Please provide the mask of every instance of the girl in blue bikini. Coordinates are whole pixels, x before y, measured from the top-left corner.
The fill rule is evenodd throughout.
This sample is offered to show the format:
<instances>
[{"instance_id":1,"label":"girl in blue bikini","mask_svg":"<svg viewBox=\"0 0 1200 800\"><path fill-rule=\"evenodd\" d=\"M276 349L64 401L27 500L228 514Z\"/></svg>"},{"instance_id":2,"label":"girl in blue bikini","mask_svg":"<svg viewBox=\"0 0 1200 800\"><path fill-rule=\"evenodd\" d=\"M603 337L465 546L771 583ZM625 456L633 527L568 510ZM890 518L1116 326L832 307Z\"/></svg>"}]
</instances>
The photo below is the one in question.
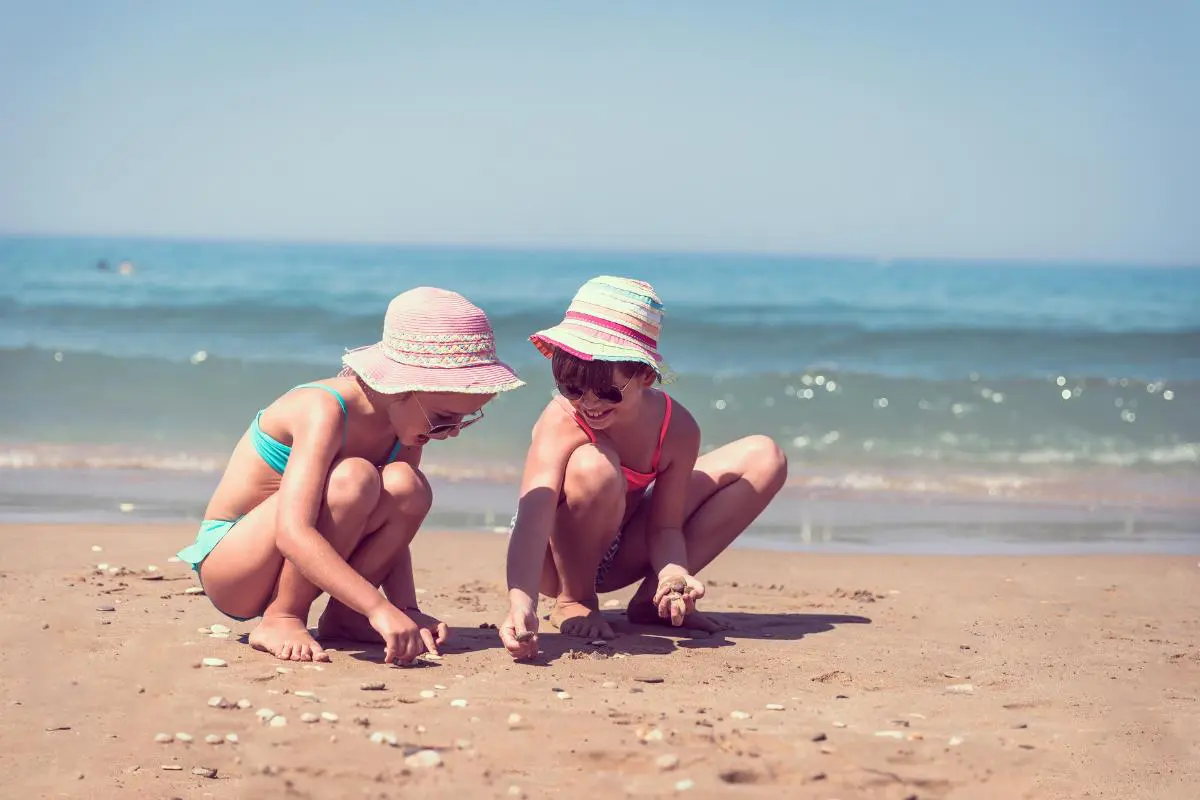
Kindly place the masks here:
<instances>
[{"instance_id":1,"label":"girl in blue bikini","mask_svg":"<svg viewBox=\"0 0 1200 800\"><path fill-rule=\"evenodd\" d=\"M259 412L238 444L208 505L196 541L177 555L195 569L208 597L219 611L241 621L262 617L249 639L251 646L288 661L329 660L306 626L311 605L323 591L331 596L317 628L321 638L384 641L386 663L409 663L424 651L435 652L448 635L445 624L419 611L408 547L432 504L432 490L419 468L423 446L431 440L451 437L483 417L482 407L498 393L524 385L497 357L492 329L485 314L456 292L421 287L397 296L388 307L381 342L346 353L339 376L297 386Z\"/></svg>"},{"instance_id":2,"label":"girl in blue bikini","mask_svg":"<svg viewBox=\"0 0 1200 800\"><path fill-rule=\"evenodd\" d=\"M695 575L722 552L762 512L786 480L786 458L768 436L750 436L700 456L700 429L688 409L655 386L664 370L658 347L663 307L649 283L601 275L581 286L560 324L531 336L534 345L550 359L557 392L534 426L508 552L509 614L500 627L501 640L515 658L537 655L536 599L539 591L556 600L549 621L565 634L612 639L614 632L598 610L598 594L642 581L626 611L631 622L676 625L714 633L724 625L694 610L706 591Z\"/></svg>"}]
</instances>

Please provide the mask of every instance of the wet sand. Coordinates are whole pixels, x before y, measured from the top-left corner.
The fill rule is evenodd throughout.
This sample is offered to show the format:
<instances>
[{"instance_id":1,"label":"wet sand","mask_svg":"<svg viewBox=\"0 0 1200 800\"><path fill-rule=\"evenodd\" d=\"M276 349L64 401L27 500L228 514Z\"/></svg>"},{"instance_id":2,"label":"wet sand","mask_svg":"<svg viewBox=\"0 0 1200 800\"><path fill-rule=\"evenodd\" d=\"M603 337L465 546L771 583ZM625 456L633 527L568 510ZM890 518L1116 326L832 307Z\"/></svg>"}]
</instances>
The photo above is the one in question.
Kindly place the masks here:
<instances>
[{"instance_id":1,"label":"wet sand","mask_svg":"<svg viewBox=\"0 0 1200 800\"><path fill-rule=\"evenodd\" d=\"M505 609L502 536L426 531L414 547L422 606L454 627L454 638L443 660L408 669L382 666L379 649L338 643L330 665L281 664L243 643L252 626L224 618L199 594L191 570L166 558L192 537L192 525L9 525L0 526L0 675L0 761L7 791L18 797L470 797L629 796L857 798L1191 798L1200 778L1200 565L1196 556L942 556L810 555L738 549L704 573L711 591L705 606L737 626L722 638L690 638L683 632L625 625L621 607L633 590L603 597L622 636L602 648L548 633L536 664L514 664L484 624L499 622ZM260 708L287 718L285 725L260 723ZM233 629L224 640L198 631L216 624ZM217 696L249 708L209 705ZM208 657L225 666L195 666Z\"/></svg>"}]
</instances>

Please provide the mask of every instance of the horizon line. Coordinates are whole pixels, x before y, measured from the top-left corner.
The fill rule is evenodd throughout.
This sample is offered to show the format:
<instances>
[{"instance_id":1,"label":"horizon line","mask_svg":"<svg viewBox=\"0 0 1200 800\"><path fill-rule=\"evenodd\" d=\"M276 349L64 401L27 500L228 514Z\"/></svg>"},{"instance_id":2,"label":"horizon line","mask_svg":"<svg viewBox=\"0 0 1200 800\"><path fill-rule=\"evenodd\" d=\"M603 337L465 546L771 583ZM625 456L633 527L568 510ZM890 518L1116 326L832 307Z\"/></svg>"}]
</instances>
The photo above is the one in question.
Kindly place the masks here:
<instances>
[{"instance_id":1,"label":"horizon line","mask_svg":"<svg viewBox=\"0 0 1200 800\"><path fill-rule=\"evenodd\" d=\"M1008 256L912 255L772 249L753 250L739 248L685 249L666 247L637 248L600 244L559 244L496 242L450 242L431 240L355 239L177 234L143 234L22 232L0 230L0 239L71 239L78 240L166 242L197 244L229 244L340 247L388 247L417 249L586 254L629 256L645 255L654 256L724 257L739 256L768 259L831 259L841 261L869 262L878 265L898 265L915 262L927 263L996 264L1061 267L1066 266L1127 267L1174 269L1200 269L1200 259L1192 261L1140 258L1119 258Z\"/></svg>"}]
</instances>

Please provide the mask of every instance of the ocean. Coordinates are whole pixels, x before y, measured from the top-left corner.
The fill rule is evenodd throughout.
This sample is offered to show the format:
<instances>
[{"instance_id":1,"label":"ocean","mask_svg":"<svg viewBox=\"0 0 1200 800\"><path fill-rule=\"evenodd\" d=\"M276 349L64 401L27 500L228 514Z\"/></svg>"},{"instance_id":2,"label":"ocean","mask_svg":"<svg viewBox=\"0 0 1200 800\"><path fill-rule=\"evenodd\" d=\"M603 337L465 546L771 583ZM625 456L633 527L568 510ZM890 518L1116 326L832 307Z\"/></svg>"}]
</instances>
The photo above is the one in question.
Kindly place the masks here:
<instances>
[{"instance_id":1,"label":"ocean","mask_svg":"<svg viewBox=\"0 0 1200 800\"><path fill-rule=\"evenodd\" d=\"M675 376L667 389L697 415L706 449L752 432L772 436L790 456L790 485L752 534L777 546L902 546L937 549L946 541L1074 548L1104 544L1153 549L1200 550L1200 269L1128 265L1050 264L808 256L573 252L375 245L232 243L158 240L5 237L0 246L0 518L198 519L228 453L257 410L294 384L335 374L345 349L375 342L390 297L419 284L458 290L490 314L502 356L530 385L489 404L485 423L430 449L425 458L438 483L437 521L461 527L502 527L511 513L530 427L551 391L548 364L526 340L531 332L557 322L579 283L600 273L650 280L667 307L661 349Z\"/></svg>"}]
</instances>

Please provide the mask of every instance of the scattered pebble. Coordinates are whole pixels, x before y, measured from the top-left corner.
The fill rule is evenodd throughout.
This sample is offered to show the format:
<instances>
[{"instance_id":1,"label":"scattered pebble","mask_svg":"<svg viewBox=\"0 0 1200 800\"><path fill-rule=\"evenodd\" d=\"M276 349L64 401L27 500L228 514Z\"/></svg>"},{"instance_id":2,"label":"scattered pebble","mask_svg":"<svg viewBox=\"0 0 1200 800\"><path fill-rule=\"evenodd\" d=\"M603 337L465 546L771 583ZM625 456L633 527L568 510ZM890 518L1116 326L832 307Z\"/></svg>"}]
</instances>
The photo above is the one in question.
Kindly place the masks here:
<instances>
[{"instance_id":1,"label":"scattered pebble","mask_svg":"<svg viewBox=\"0 0 1200 800\"><path fill-rule=\"evenodd\" d=\"M418 693L421 698L427 699L436 698L436 692L432 690L422 690Z\"/></svg>"},{"instance_id":2,"label":"scattered pebble","mask_svg":"<svg viewBox=\"0 0 1200 800\"><path fill-rule=\"evenodd\" d=\"M520 786L514 785L510 785L507 790L507 795L513 797L524 797L524 793Z\"/></svg>"},{"instance_id":3,"label":"scattered pebble","mask_svg":"<svg viewBox=\"0 0 1200 800\"><path fill-rule=\"evenodd\" d=\"M160 581L164 579L164 576L160 573L154 572L153 572L140 576L140 579L146 581Z\"/></svg>"},{"instance_id":4,"label":"scattered pebble","mask_svg":"<svg viewBox=\"0 0 1200 800\"><path fill-rule=\"evenodd\" d=\"M889 730L887 731L878 731L873 734L877 737L899 739L903 739L905 735L902 731L897 731Z\"/></svg>"},{"instance_id":5,"label":"scattered pebble","mask_svg":"<svg viewBox=\"0 0 1200 800\"><path fill-rule=\"evenodd\" d=\"M507 723L510 728L514 728L520 726L523 720L521 714L515 713L510 713L507 719Z\"/></svg>"},{"instance_id":6,"label":"scattered pebble","mask_svg":"<svg viewBox=\"0 0 1200 800\"><path fill-rule=\"evenodd\" d=\"M774 703L769 703L764 707L768 710L777 711L782 711L786 709L782 704Z\"/></svg>"},{"instance_id":7,"label":"scattered pebble","mask_svg":"<svg viewBox=\"0 0 1200 800\"><path fill-rule=\"evenodd\" d=\"M339 718L337 714L327 711L322 711L320 717L324 720L330 722L337 722Z\"/></svg>"},{"instance_id":8,"label":"scattered pebble","mask_svg":"<svg viewBox=\"0 0 1200 800\"><path fill-rule=\"evenodd\" d=\"M193 737L189 734L184 732L177 732L174 737L177 741L185 743L189 743L193 741Z\"/></svg>"},{"instance_id":9,"label":"scattered pebble","mask_svg":"<svg viewBox=\"0 0 1200 800\"><path fill-rule=\"evenodd\" d=\"M684 780L677 781L674 786L675 791L679 792L688 791L694 787L694 781L690 779L682 779Z\"/></svg>"},{"instance_id":10,"label":"scattered pebble","mask_svg":"<svg viewBox=\"0 0 1200 800\"><path fill-rule=\"evenodd\" d=\"M463 708L467 707L468 703L467 699L457 698L450 701L450 706L456 708Z\"/></svg>"},{"instance_id":11,"label":"scattered pebble","mask_svg":"<svg viewBox=\"0 0 1200 800\"><path fill-rule=\"evenodd\" d=\"M609 680L602 683L602 688L609 689L613 689L618 687L618 683L614 681Z\"/></svg>"},{"instance_id":12,"label":"scattered pebble","mask_svg":"<svg viewBox=\"0 0 1200 800\"><path fill-rule=\"evenodd\" d=\"M652 743L664 741L665 736L662 730L657 728L646 729L639 728L635 732L638 739L644 743Z\"/></svg>"},{"instance_id":13,"label":"scattered pebble","mask_svg":"<svg viewBox=\"0 0 1200 800\"><path fill-rule=\"evenodd\" d=\"M385 683L381 682L365 682L360 685L360 690L367 691L381 691L385 689Z\"/></svg>"},{"instance_id":14,"label":"scattered pebble","mask_svg":"<svg viewBox=\"0 0 1200 800\"><path fill-rule=\"evenodd\" d=\"M218 773L217 769L203 766L197 766L191 770L191 774L207 778L216 778Z\"/></svg>"},{"instance_id":15,"label":"scattered pebble","mask_svg":"<svg viewBox=\"0 0 1200 800\"><path fill-rule=\"evenodd\" d=\"M946 688L947 692L959 694L973 694L974 689L973 684L965 683L963 684L957 684L951 685Z\"/></svg>"},{"instance_id":16,"label":"scattered pebble","mask_svg":"<svg viewBox=\"0 0 1200 800\"><path fill-rule=\"evenodd\" d=\"M222 696L214 696L208 699L207 706L215 708L227 708L230 704Z\"/></svg>"},{"instance_id":17,"label":"scattered pebble","mask_svg":"<svg viewBox=\"0 0 1200 800\"><path fill-rule=\"evenodd\" d=\"M828 737L824 732L818 732L812 736L812 742L819 742L826 741Z\"/></svg>"},{"instance_id":18,"label":"scattered pebble","mask_svg":"<svg viewBox=\"0 0 1200 800\"><path fill-rule=\"evenodd\" d=\"M239 738L237 734L230 732L224 737L226 742L233 744L237 744L239 742Z\"/></svg>"},{"instance_id":19,"label":"scattered pebble","mask_svg":"<svg viewBox=\"0 0 1200 800\"><path fill-rule=\"evenodd\" d=\"M953 747L959 746L965 741L963 737L956 735L951 737L948 741L948 746Z\"/></svg>"},{"instance_id":20,"label":"scattered pebble","mask_svg":"<svg viewBox=\"0 0 1200 800\"><path fill-rule=\"evenodd\" d=\"M307 664L302 667L302 669L314 671L323 671L324 667L319 665L311 664Z\"/></svg>"},{"instance_id":21,"label":"scattered pebble","mask_svg":"<svg viewBox=\"0 0 1200 800\"><path fill-rule=\"evenodd\" d=\"M444 690L448 687L442 684L434 684L433 688L436 690Z\"/></svg>"},{"instance_id":22,"label":"scattered pebble","mask_svg":"<svg viewBox=\"0 0 1200 800\"><path fill-rule=\"evenodd\" d=\"M181 563L181 559L176 556L171 556L167 558L167 563Z\"/></svg>"},{"instance_id":23,"label":"scattered pebble","mask_svg":"<svg viewBox=\"0 0 1200 800\"><path fill-rule=\"evenodd\" d=\"M256 715L261 721L266 722L276 716L276 712L268 708L260 708L256 713Z\"/></svg>"},{"instance_id":24,"label":"scattered pebble","mask_svg":"<svg viewBox=\"0 0 1200 800\"><path fill-rule=\"evenodd\" d=\"M243 710L248 708L252 706L252 702L244 698L237 701L236 707Z\"/></svg>"},{"instance_id":25,"label":"scattered pebble","mask_svg":"<svg viewBox=\"0 0 1200 800\"><path fill-rule=\"evenodd\" d=\"M834 727L839 728L846 728L846 723L838 721L836 721L832 723Z\"/></svg>"},{"instance_id":26,"label":"scattered pebble","mask_svg":"<svg viewBox=\"0 0 1200 800\"><path fill-rule=\"evenodd\" d=\"M223 667L227 666L227 662L223 659L210 657L206 657L201 660L202 665L208 667Z\"/></svg>"},{"instance_id":27,"label":"scattered pebble","mask_svg":"<svg viewBox=\"0 0 1200 800\"><path fill-rule=\"evenodd\" d=\"M218 623L210 626L209 631L214 634L219 634L223 633L227 634L231 632L231 629L223 624Z\"/></svg>"},{"instance_id":28,"label":"scattered pebble","mask_svg":"<svg viewBox=\"0 0 1200 800\"><path fill-rule=\"evenodd\" d=\"M268 724L271 727L283 727L287 725L287 721L286 717L280 715L272 716Z\"/></svg>"},{"instance_id":29,"label":"scattered pebble","mask_svg":"<svg viewBox=\"0 0 1200 800\"><path fill-rule=\"evenodd\" d=\"M730 713L730 718L738 720L746 720L751 718L751 714L747 712L738 710L735 710Z\"/></svg>"},{"instance_id":30,"label":"scattered pebble","mask_svg":"<svg viewBox=\"0 0 1200 800\"><path fill-rule=\"evenodd\" d=\"M656 684L663 683L665 679L663 677L654 675L644 675L640 676L635 676L634 680L639 682L651 684Z\"/></svg>"},{"instance_id":31,"label":"scattered pebble","mask_svg":"<svg viewBox=\"0 0 1200 800\"><path fill-rule=\"evenodd\" d=\"M602 605L606 608L616 608L621 606L620 600L612 599L607 601Z\"/></svg>"},{"instance_id":32,"label":"scattered pebble","mask_svg":"<svg viewBox=\"0 0 1200 800\"><path fill-rule=\"evenodd\" d=\"M216 745L220 744L224 741L222 737L216 734L210 734L205 736L205 743L212 745Z\"/></svg>"},{"instance_id":33,"label":"scattered pebble","mask_svg":"<svg viewBox=\"0 0 1200 800\"><path fill-rule=\"evenodd\" d=\"M572 698L569 692L565 691L556 691L556 697L561 700L567 700Z\"/></svg>"},{"instance_id":34,"label":"scattered pebble","mask_svg":"<svg viewBox=\"0 0 1200 800\"><path fill-rule=\"evenodd\" d=\"M159 733L155 735L154 740L159 743L165 744L174 741L174 737L170 734L166 733Z\"/></svg>"},{"instance_id":35,"label":"scattered pebble","mask_svg":"<svg viewBox=\"0 0 1200 800\"><path fill-rule=\"evenodd\" d=\"M430 768L442 766L442 759L440 755L437 751L429 749L420 750L405 758L405 765L416 768Z\"/></svg>"},{"instance_id":36,"label":"scattered pebble","mask_svg":"<svg viewBox=\"0 0 1200 800\"><path fill-rule=\"evenodd\" d=\"M292 693L297 697L315 699L316 697L315 693L311 691L305 690L299 690Z\"/></svg>"},{"instance_id":37,"label":"scattered pebble","mask_svg":"<svg viewBox=\"0 0 1200 800\"><path fill-rule=\"evenodd\" d=\"M276 673L281 674L287 674L293 671L289 668L280 666L275 668Z\"/></svg>"},{"instance_id":38,"label":"scattered pebble","mask_svg":"<svg viewBox=\"0 0 1200 800\"><path fill-rule=\"evenodd\" d=\"M101 612L112 612L116 610L114 606L108 605L102 605L96 607L96 611Z\"/></svg>"},{"instance_id":39,"label":"scattered pebble","mask_svg":"<svg viewBox=\"0 0 1200 800\"><path fill-rule=\"evenodd\" d=\"M461 750L466 750L471 748L472 744L471 740L463 739L455 739L455 745L456 749Z\"/></svg>"},{"instance_id":40,"label":"scattered pebble","mask_svg":"<svg viewBox=\"0 0 1200 800\"><path fill-rule=\"evenodd\" d=\"M178 771L182 770L182 765L171 764L173 765L161 765L160 769L168 771Z\"/></svg>"},{"instance_id":41,"label":"scattered pebble","mask_svg":"<svg viewBox=\"0 0 1200 800\"><path fill-rule=\"evenodd\" d=\"M311 712L306 712L301 714L300 718L301 722L308 723L316 723L320 721L320 717L318 715Z\"/></svg>"},{"instance_id":42,"label":"scattered pebble","mask_svg":"<svg viewBox=\"0 0 1200 800\"><path fill-rule=\"evenodd\" d=\"M204 594L204 588L197 586L195 587L189 587L184 590L184 594L189 595L197 595Z\"/></svg>"},{"instance_id":43,"label":"scattered pebble","mask_svg":"<svg viewBox=\"0 0 1200 800\"><path fill-rule=\"evenodd\" d=\"M663 771L669 771L675 769L679 763L679 758L672 754L664 754L657 757L655 761L657 768Z\"/></svg>"},{"instance_id":44,"label":"scattered pebble","mask_svg":"<svg viewBox=\"0 0 1200 800\"><path fill-rule=\"evenodd\" d=\"M394 747L399 745L396 735L392 732L388 731L376 731L371 733L369 739L372 743L379 744L386 744Z\"/></svg>"},{"instance_id":45,"label":"scattered pebble","mask_svg":"<svg viewBox=\"0 0 1200 800\"><path fill-rule=\"evenodd\" d=\"M588 642L589 645L594 646L605 646L608 641L601 639L598 640L593 640Z\"/></svg>"},{"instance_id":46,"label":"scattered pebble","mask_svg":"<svg viewBox=\"0 0 1200 800\"><path fill-rule=\"evenodd\" d=\"M92 547L91 545L91 551L94 552L102 552L103 548L101 546L97 545L93 545Z\"/></svg>"}]
</instances>

